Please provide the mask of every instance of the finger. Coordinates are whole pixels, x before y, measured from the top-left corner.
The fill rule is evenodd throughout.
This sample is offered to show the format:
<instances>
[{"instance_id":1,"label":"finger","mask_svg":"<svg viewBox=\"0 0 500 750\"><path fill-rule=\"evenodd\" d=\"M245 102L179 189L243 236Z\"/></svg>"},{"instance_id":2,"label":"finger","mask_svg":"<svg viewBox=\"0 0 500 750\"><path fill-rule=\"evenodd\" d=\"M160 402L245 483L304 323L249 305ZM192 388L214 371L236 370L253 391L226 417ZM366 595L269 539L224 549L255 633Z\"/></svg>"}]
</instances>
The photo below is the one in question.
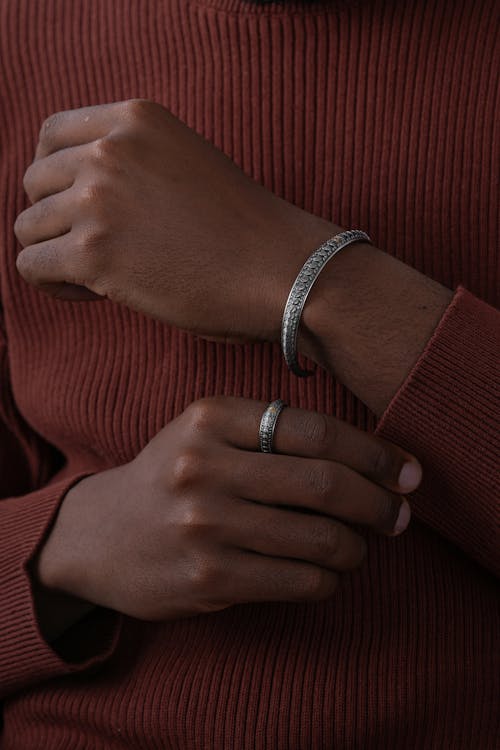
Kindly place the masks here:
<instances>
[{"instance_id":1,"label":"finger","mask_svg":"<svg viewBox=\"0 0 500 750\"><path fill-rule=\"evenodd\" d=\"M416 458L398 446L379 437L363 431L339 419L311 411L287 407L279 415L273 439L273 450L277 453L337 461L395 492L406 493L414 490L419 485L422 475L422 469ZM220 428L226 440L235 446L247 450L259 450L258 433L261 416L269 403L260 401L225 397L216 400L220 415Z\"/></svg>"},{"instance_id":2,"label":"finger","mask_svg":"<svg viewBox=\"0 0 500 750\"><path fill-rule=\"evenodd\" d=\"M47 241L25 247L18 255L16 261L17 269L25 281L35 286L42 291L56 298L71 301L100 301L104 299L103 295L95 293L86 287L78 270L77 253L72 252L74 241L73 231L69 233Z\"/></svg>"},{"instance_id":3,"label":"finger","mask_svg":"<svg viewBox=\"0 0 500 750\"><path fill-rule=\"evenodd\" d=\"M227 536L227 541L239 548L249 550L273 557L292 558L319 565L332 570L345 571L359 567L366 553L366 544L363 538L341 523L322 516L303 514L279 508L272 508L241 500L232 505L234 510L224 520L224 532Z\"/></svg>"},{"instance_id":4,"label":"finger","mask_svg":"<svg viewBox=\"0 0 500 750\"><path fill-rule=\"evenodd\" d=\"M37 286L52 284L70 283L78 284L79 282L76 277L75 270L71 265L71 253L68 253L67 238L71 237L71 233L43 242L25 247L17 257L16 265L19 272L27 282Z\"/></svg>"},{"instance_id":5,"label":"finger","mask_svg":"<svg viewBox=\"0 0 500 750\"><path fill-rule=\"evenodd\" d=\"M49 196L37 202L25 210L17 217L14 227L14 231L19 241L23 246L34 245L59 236L65 234L70 231L72 223L72 215L74 211L74 196L71 190Z\"/></svg>"},{"instance_id":6,"label":"finger","mask_svg":"<svg viewBox=\"0 0 500 750\"><path fill-rule=\"evenodd\" d=\"M322 600L333 596L339 584L339 573L304 562L269 557L245 551L234 551L225 563L221 572L216 575L219 582L221 604L231 603L262 602L280 601L297 602ZM199 587L206 592L207 588L202 576Z\"/></svg>"},{"instance_id":7,"label":"finger","mask_svg":"<svg viewBox=\"0 0 500 750\"><path fill-rule=\"evenodd\" d=\"M341 462L279 455L235 452L226 464L231 468L224 471L224 481L228 491L236 496L274 505L279 504L303 508L348 522L367 525L379 532L392 535L401 533L408 525L411 513L408 503L404 498L374 483Z\"/></svg>"},{"instance_id":8,"label":"finger","mask_svg":"<svg viewBox=\"0 0 500 750\"><path fill-rule=\"evenodd\" d=\"M42 125L39 136L39 140L35 155L35 160L39 160L59 150L88 143L105 136L122 120L128 109L132 108L134 100L130 102L118 102L58 112L48 117Z\"/></svg>"},{"instance_id":9,"label":"finger","mask_svg":"<svg viewBox=\"0 0 500 750\"><path fill-rule=\"evenodd\" d=\"M87 150L85 145L63 149L33 162L27 169L23 179L23 186L30 200L34 203L50 195L64 191L73 185L79 165L84 158Z\"/></svg>"}]
</instances>

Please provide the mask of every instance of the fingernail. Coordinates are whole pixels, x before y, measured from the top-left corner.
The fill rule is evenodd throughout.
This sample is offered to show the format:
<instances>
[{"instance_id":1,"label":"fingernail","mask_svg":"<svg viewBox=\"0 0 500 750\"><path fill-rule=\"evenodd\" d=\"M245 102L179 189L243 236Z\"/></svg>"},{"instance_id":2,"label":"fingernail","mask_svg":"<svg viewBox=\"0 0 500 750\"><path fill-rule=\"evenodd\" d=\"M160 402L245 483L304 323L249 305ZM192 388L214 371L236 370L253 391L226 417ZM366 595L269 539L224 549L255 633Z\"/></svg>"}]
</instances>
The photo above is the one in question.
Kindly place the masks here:
<instances>
[{"instance_id":1,"label":"fingernail","mask_svg":"<svg viewBox=\"0 0 500 750\"><path fill-rule=\"evenodd\" d=\"M402 533L407 527L409 523L411 516L411 510L408 502L404 500L401 505L400 509L393 532L394 535L398 535Z\"/></svg>"},{"instance_id":2,"label":"fingernail","mask_svg":"<svg viewBox=\"0 0 500 750\"><path fill-rule=\"evenodd\" d=\"M402 490L406 491L410 491L416 488L420 483L422 476L422 470L419 464L415 462L408 462L403 465L398 479L398 483Z\"/></svg>"}]
</instances>

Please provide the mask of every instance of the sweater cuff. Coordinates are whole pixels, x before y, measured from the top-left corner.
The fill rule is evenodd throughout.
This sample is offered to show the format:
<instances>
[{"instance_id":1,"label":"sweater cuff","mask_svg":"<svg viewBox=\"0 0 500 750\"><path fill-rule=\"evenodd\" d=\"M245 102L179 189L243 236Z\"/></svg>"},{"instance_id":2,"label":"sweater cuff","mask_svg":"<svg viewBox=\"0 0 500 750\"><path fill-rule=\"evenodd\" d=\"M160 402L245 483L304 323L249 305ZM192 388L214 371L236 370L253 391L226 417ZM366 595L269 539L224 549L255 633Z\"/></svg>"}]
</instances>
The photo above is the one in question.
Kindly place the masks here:
<instances>
[{"instance_id":1,"label":"sweater cuff","mask_svg":"<svg viewBox=\"0 0 500 750\"><path fill-rule=\"evenodd\" d=\"M410 497L416 515L447 537L482 564L498 573L500 568L498 549L498 532L500 487L498 473L500 405L499 392L500 312L476 297L460 284L421 355L386 409L375 430L376 434L401 446L419 458L423 468L423 478L420 486Z\"/></svg>"},{"instance_id":2,"label":"sweater cuff","mask_svg":"<svg viewBox=\"0 0 500 750\"><path fill-rule=\"evenodd\" d=\"M121 615L110 610L98 608L71 628L53 644L49 644L43 637L38 624L29 565L52 527L63 499L72 486L90 474L86 472L60 481L24 496L0 501L0 697L52 678L91 669L109 658L114 652L118 643L122 619Z\"/></svg>"}]
</instances>

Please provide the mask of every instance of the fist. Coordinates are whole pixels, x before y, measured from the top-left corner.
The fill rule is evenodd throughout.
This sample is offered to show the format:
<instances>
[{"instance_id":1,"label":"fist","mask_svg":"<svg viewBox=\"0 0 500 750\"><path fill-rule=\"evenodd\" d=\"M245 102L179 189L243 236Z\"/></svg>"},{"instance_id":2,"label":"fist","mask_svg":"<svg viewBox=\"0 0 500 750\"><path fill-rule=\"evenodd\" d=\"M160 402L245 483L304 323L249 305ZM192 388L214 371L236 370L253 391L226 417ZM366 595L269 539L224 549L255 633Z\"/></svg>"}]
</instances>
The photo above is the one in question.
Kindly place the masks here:
<instances>
[{"instance_id":1,"label":"fist","mask_svg":"<svg viewBox=\"0 0 500 750\"><path fill-rule=\"evenodd\" d=\"M104 297L189 331L217 339L278 340L284 304L296 274L311 250L334 233L335 227L279 198L247 176L224 154L158 104L138 99L53 114L42 126L34 161L25 173L24 187L33 205L18 216L14 230L23 248L18 257L17 268L26 281L57 297L74 300L96 300Z\"/></svg>"}]
</instances>

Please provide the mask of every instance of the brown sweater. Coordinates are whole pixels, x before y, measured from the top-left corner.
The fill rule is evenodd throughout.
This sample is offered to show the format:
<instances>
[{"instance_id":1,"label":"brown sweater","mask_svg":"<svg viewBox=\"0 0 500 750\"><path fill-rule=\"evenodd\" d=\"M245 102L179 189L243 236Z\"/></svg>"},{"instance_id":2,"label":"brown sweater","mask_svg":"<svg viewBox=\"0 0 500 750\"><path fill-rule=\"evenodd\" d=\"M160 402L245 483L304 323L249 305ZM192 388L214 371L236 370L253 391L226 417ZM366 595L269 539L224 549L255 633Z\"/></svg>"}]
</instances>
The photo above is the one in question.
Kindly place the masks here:
<instances>
[{"instance_id":1,"label":"brown sweater","mask_svg":"<svg viewBox=\"0 0 500 750\"><path fill-rule=\"evenodd\" d=\"M237 0L0 0L1 243L0 254L0 687L4 721L0 750L153 750L405 750L492 750L498 747L499 643L498 572L499 460L499 362L500 340L498 237L499 176L499 9L496 0L369 1L256 6ZM154 98L228 154L247 173L287 200L341 225L365 228L377 245L456 292L427 347L380 421L342 385L323 372L301 382L287 372L278 349L270 345L229 346L205 342L111 303L70 303L50 299L25 284L16 272L13 221L25 203L21 177L32 158L41 121L53 111L133 97ZM103 610L95 612L52 647L43 640L36 623L27 565L44 537L69 486L84 475L131 460L155 433L196 398L216 394L285 399L291 404L331 414L399 443L422 460L425 480L411 498L414 516L409 530L398 540L368 534L368 559L360 572L344 576L336 596L319 604L243 604L218 613L162 624L144 623Z\"/></svg>"}]
</instances>

